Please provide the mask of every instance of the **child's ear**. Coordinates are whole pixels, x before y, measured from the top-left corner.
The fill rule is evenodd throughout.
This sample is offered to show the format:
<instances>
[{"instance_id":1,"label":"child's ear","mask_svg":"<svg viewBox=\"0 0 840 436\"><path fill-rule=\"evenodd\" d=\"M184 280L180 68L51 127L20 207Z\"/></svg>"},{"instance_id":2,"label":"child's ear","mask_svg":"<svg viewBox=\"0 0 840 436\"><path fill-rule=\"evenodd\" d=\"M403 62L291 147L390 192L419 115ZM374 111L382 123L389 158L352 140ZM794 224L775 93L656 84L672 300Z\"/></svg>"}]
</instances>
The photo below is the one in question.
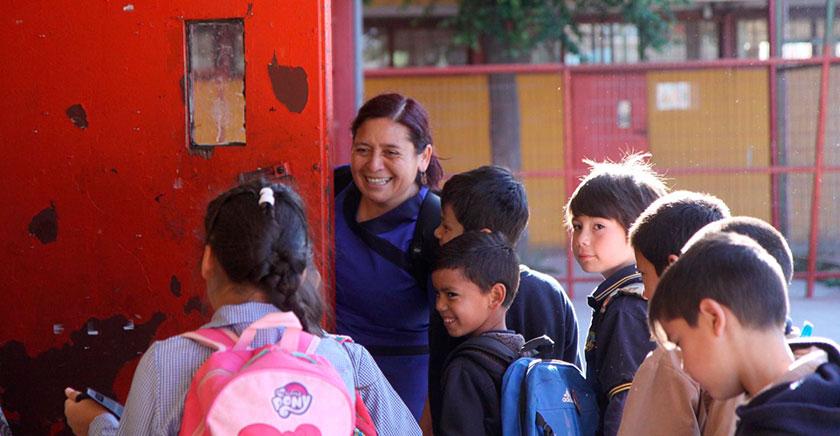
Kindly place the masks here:
<instances>
[{"instance_id":1,"label":"child's ear","mask_svg":"<svg viewBox=\"0 0 840 436\"><path fill-rule=\"evenodd\" d=\"M667 261L668 263L666 267L671 265L678 260L679 256L675 254L671 254L667 257Z\"/></svg>"},{"instance_id":2,"label":"child's ear","mask_svg":"<svg viewBox=\"0 0 840 436\"><path fill-rule=\"evenodd\" d=\"M209 245L205 245L201 263L201 275L204 280L208 280L215 266L213 260L213 255L211 247Z\"/></svg>"},{"instance_id":3,"label":"child's ear","mask_svg":"<svg viewBox=\"0 0 840 436\"><path fill-rule=\"evenodd\" d=\"M501 283L495 283L490 290L490 308L495 309L502 305L505 299L507 290L505 285Z\"/></svg>"},{"instance_id":4,"label":"child's ear","mask_svg":"<svg viewBox=\"0 0 840 436\"><path fill-rule=\"evenodd\" d=\"M699 302L699 308L698 323L702 323L703 326L711 327L711 330L716 337L721 337L725 331L727 320L727 314L722 305L713 299L705 298Z\"/></svg>"}]
</instances>

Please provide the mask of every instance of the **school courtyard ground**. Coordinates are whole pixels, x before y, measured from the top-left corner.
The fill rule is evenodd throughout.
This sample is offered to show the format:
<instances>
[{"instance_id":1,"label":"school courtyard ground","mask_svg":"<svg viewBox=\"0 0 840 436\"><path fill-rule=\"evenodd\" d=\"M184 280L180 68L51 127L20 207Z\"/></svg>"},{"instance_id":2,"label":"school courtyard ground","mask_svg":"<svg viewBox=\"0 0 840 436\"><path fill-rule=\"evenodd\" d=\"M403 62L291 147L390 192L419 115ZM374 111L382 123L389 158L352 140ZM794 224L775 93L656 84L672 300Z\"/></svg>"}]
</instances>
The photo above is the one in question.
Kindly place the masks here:
<instances>
[{"instance_id":1,"label":"school courtyard ground","mask_svg":"<svg viewBox=\"0 0 840 436\"><path fill-rule=\"evenodd\" d=\"M813 335L827 337L840 343L840 286L829 286L822 282L818 281L815 288L814 296L810 298L805 297L805 280L795 280L790 288L790 312L795 326L801 327L806 320L814 325ZM579 322L579 332L580 336L581 352L591 320L591 310L587 304L586 298L596 284L592 283L576 283L575 292L572 299Z\"/></svg>"}]
</instances>

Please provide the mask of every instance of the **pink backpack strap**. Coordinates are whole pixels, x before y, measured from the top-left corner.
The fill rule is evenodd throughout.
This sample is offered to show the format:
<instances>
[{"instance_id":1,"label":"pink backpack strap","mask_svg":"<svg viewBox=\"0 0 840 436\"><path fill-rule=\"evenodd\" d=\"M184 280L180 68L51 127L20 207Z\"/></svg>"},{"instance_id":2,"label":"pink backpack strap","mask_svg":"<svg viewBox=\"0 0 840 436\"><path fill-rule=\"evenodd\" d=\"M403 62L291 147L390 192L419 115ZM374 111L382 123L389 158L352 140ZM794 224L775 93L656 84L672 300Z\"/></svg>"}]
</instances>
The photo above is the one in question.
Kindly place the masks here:
<instances>
[{"instance_id":1,"label":"pink backpack strap","mask_svg":"<svg viewBox=\"0 0 840 436\"><path fill-rule=\"evenodd\" d=\"M195 341L216 351L224 351L233 348L239 338L231 330L224 328L207 328L185 333L179 335Z\"/></svg>"},{"instance_id":2,"label":"pink backpack strap","mask_svg":"<svg viewBox=\"0 0 840 436\"><path fill-rule=\"evenodd\" d=\"M281 339L278 345L282 349L291 352L296 351L308 354L312 354L318 346L320 339L302 330L302 326L296 315L292 312L274 312L266 315L254 322L245 329L233 346L233 350L243 350L248 348L252 343L257 331L261 329L284 327L285 329Z\"/></svg>"}]
</instances>

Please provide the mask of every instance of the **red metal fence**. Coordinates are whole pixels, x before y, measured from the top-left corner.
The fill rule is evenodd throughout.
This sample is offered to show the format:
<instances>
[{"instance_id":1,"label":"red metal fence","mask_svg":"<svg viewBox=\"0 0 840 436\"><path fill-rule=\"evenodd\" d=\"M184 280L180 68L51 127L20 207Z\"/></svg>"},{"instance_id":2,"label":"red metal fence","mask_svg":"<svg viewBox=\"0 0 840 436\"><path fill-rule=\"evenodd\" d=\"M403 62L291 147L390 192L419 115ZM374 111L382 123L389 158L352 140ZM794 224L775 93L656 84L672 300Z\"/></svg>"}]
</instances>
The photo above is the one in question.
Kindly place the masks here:
<instances>
[{"instance_id":1,"label":"red metal fence","mask_svg":"<svg viewBox=\"0 0 840 436\"><path fill-rule=\"evenodd\" d=\"M685 123L687 143L696 142L705 132L722 140L714 147L694 150L689 147L675 152L681 139L678 133L663 133L667 119L648 119L644 128L638 131L647 137L659 171L676 180L678 187L705 191L725 198L735 214L754 214L755 206L747 204L756 194L767 197L766 218L788 237L798 263L796 278L807 280L807 295L812 297L815 280L840 279L840 211L835 204L840 192L840 58L832 56L828 42L822 57L800 60L773 58L766 60L726 60L662 64L598 65L573 66L557 65L505 65L376 70L365 73L368 97L386 89L412 94L431 106L433 128L449 132L444 145L437 138L435 144L452 156L453 169L443 165L451 174L468 168L460 151L487 145L462 144L458 131L470 130L453 124L452 114L435 116L446 111L440 107L454 106L458 87L464 87L454 78L480 78L499 73L516 73L518 77L539 76L540 80L556 80L560 105L539 107L539 111L561 112L562 136L538 146L526 145L524 131L522 147L559 155L555 166L524 165L519 174L527 183L546 179L564 187L551 201L557 205L564 204L583 171L576 159L587 155L576 132L583 128L588 136L604 132L596 120L573 120L575 112L612 92L606 87L580 99L580 83L595 74L620 83L627 76L647 75L647 107L659 105L653 86L699 82L707 94L696 99L705 107L695 108L696 120ZM570 251L563 255L548 256L554 265L540 265L563 280L571 294L575 283L599 280L578 271ZM730 137L732 144L746 143L746 160L727 160L725 155L741 153L728 150ZM551 220L556 232L564 232L561 216L542 217L538 220ZM527 94L520 80L520 115L528 109L521 96ZM620 105L602 117L621 119ZM616 153L628 142L621 140L611 146ZM544 206L536 203L529 185L531 208ZM473 159L472 165L490 163ZM476 105L488 109L486 100ZM730 127L718 128L720 123L728 122ZM568 238L564 238L562 246L568 247Z\"/></svg>"}]
</instances>

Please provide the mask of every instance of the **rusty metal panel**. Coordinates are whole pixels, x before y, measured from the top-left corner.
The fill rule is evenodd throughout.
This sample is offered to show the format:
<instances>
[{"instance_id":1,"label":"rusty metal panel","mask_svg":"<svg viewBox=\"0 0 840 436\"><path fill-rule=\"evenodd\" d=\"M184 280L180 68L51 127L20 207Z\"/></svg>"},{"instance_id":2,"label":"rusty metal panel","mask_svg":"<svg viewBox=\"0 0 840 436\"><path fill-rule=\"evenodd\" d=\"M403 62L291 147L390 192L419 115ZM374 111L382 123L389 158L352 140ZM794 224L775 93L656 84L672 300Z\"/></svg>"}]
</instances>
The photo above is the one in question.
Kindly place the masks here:
<instances>
[{"instance_id":1,"label":"rusty metal panel","mask_svg":"<svg viewBox=\"0 0 840 436\"><path fill-rule=\"evenodd\" d=\"M203 239L202 218L207 201L236 182L238 175L267 168L297 186L307 204L317 256L326 283L332 283L329 270L331 201L326 143L328 103L326 98L329 39L329 0L203 2L195 0L102 2L40 1L3 2L0 27L4 96L0 101L0 177L5 188L0 191L0 277L4 277L0 340L0 402L19 434L58 433L64 428L62 388L90 386L124 401L135 365L151 341L197 327L209 315L203 300L204 286L197 267ZM189 146L184 92L186 20L240 19L244 22L245 86L247 140L243 146L202 149Z\"/></svg>"}]
</instances>

